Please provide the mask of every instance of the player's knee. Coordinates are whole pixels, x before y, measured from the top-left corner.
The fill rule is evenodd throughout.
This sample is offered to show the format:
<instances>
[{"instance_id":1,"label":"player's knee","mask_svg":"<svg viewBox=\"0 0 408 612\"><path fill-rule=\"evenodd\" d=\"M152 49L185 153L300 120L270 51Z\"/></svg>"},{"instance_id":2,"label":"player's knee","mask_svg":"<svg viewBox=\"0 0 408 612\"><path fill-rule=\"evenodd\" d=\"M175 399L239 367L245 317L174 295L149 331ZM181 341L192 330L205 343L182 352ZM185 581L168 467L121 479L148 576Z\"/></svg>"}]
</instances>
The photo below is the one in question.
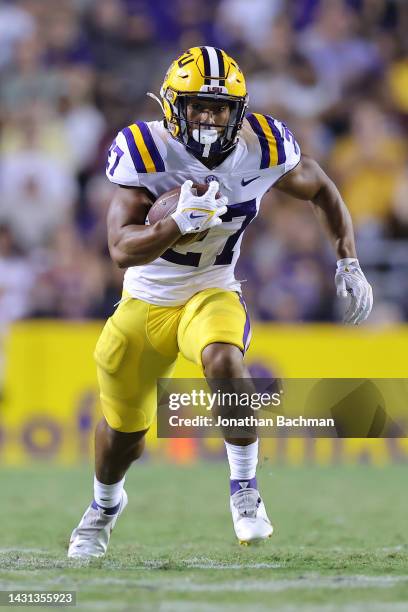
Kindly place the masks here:
<instances>
[{"instance_id":1,"label":"player's knee","mask_svg":"<svg viewBox=\"0 0 408 612\"><path fill-rule=\"evenodd\" d=\"M142 455L145 447L145 435L147 431L137 432L133 434L127 446L128 454L132 461L139 459Z\"/></svg>"},{"instance_id":2,"label":"player's knee","mask_svg":"<svg viewBox=\"0 0 408 612\"><path fill-rule=\"evenodd\" d=\"M237 346L222 344L213 344L206 347L202 354L202 360L205 376L209 378L240 378L244 376L243 354Z\"/></svg>"},{"instance_id":3,"label":"player's knee","mask_svg":"<svg viewBox=\"0 0 408 612\"><path fill-rule=\"evenodd\" d=\"M144 451L145 445L145 438L143 438L140 440L132 446L130 448L129 453L131 460L131 461L135 461L139 459L142 455Z\"/></svg>"},{"instance_id":4,"label":"player's knee","mask_svg":"<svg viewBox=\"0 0 408 612\"><path fill-rule=\"evenodd\" d=\"M138 459L142 455L145 445L145 436L148 430L146 430L135 432L124 432L118 431L110 427L105 420L105 430L111 452L116 455L127 455L132 461Z\"/></svg>"}]
</instances>

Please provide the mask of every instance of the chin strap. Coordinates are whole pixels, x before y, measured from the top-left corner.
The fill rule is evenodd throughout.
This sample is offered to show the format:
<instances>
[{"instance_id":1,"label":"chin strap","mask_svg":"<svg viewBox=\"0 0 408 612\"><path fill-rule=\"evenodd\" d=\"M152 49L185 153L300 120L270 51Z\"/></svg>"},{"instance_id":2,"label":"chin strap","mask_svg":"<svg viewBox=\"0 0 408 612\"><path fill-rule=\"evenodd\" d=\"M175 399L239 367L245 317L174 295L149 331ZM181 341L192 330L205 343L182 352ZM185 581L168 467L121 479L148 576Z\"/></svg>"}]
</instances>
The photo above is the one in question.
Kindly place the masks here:
<instances>
[{"instance_id":1,"label":"chin strap","mask_svg":"<svg viewBox=\"0 0 408 612\"><path fill-rule=\"evenodd\" d=\"M203 157L208 158L210 153L211 145L212 144L205 144L204 147L202 155Z\"/></svg>"},{"instance_id":2,"label":"chin strap","mask_svg":"<svg viewBox=\"0 0 408 612\"><path fill-rule=\"evenodd\" d=\"M203 146L202 156L208 158L210 154L211 147L217 140L219 136L218 131L215 129L210 128L206 129L205 128L199 129L196 128L192 130L192 136L195 141Z\"/></svg>"}]
</instances>

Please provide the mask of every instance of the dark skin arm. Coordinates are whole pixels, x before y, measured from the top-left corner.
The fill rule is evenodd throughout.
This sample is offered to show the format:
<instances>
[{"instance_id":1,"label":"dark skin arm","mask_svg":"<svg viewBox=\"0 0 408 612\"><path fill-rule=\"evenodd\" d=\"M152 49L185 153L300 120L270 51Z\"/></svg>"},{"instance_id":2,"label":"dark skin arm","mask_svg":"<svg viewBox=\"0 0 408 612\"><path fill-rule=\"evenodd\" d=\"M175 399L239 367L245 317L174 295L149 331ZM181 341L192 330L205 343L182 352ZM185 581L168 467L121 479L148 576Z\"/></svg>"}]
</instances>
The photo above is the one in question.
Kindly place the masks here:
<instances>
[{"instance_id":1,"label":"dark skin arm","mask_svg":"<svg viewBox=\"0 0 408 612\"><path fill-rule=\"evenodd\" d=\"M153 202L148 192L143 188L126 188L118 186L109 208L107 220L109 249L112 260L121 268L142 265L152 262L175 243L180 238L181 233L176 223L171 217L162 220L151 226L144 225L148 211Z\"/></svg>"},{"instance_id":2,"label":"dark skin arm","mask_svg":"<svg viewBox=\"0 0 408 612\"><path fill-rule=\"evenodd\" d=\"M303 155L298 165L279 180L273 187L287 194L302 200L309 200L314 204L315 210L320 217L323 212L323 220L334 245L338 259L349 258L357 258L351 216L337 188L333 182L324 172L316 161Z\"/></svg>"}]
</instances>

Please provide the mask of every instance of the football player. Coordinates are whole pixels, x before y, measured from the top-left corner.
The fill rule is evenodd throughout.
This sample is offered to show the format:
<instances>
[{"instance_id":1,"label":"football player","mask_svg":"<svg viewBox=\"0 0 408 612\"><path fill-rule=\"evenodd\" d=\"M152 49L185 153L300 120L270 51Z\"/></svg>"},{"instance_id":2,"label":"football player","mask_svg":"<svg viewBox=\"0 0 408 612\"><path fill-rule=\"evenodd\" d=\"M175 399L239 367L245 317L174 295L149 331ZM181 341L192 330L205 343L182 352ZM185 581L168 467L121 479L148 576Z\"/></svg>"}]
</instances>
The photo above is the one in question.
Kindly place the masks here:
<instances>
[{"instance_id":1,"label":"football player","mask_svg":"<svg viewBox=\"0 0 408 612\"><path fill-rule=\"evenodd\" d=\"M250 325L239 282L233 276L245 228L256 218L263 195L272 187L303 200L310 200L323 214L337 254L336 285L338 296L352 296L344 321L356 325L368 318L372 305L372 291L357 261L351 218L337 188L314 160L302 154L295 138L287 126L271 116L247 112L248 98L244 76L235 60L219 49L205 46L191 48L171 64L160 91L164 120L149 122L138 121L119 132L109 151L107 178L118 186L108 213L108 238L111 257L118 266L126 269L122 300L102 331L95 350L103 418L96 427L94 499L72 534L68 553L70 557L101 556L105 554L112 529L127 503L124 483L127 469L143 452L145 435L156 416L156 379L170 377L179 353L200 366L207 378L240 379L247 376L243 358L250 340ZM269 537L273 532L256 481L258 442L255 434L241 439L225 439L230 471L230 504L235 531L239 541L247 543ZM166 191L182 186L176 212L152 225L146 224L146 217L153 202ZM176 244L182 235L208 231L203 239L186 245ZM193 183L209 183L208 191L199 198L191 187Z\"/></svg>"}]
</instances>

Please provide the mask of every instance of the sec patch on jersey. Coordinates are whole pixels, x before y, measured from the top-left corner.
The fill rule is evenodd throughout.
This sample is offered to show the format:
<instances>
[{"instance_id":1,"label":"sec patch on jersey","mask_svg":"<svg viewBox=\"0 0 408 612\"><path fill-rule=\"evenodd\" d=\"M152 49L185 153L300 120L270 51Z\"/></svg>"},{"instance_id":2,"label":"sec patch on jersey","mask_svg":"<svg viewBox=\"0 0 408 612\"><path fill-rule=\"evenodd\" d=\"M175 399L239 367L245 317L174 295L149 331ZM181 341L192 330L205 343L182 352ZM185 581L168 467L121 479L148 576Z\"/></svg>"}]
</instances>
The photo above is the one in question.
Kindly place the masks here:
<instances>
[{"instance_id":1,"label":"sec patch on jersey","mask_svg":"<svg viewBox=\"0 0 408 612\"><path fill-rule=\"evenodd\" d=\"M180 195L181 187L176 187L159 196L150 209L147 217L150 225L152 225L172 214L176 210ZM176 244L181 245L191 244L191 243L202 240L207 234L209 230L185 235L180 237ZM205 194L208 188L208 184L193 183L192 190L194 195L201 196ZM222 196L218 191L215 198L218 199Z\"/></svg>"}]
</instances>

